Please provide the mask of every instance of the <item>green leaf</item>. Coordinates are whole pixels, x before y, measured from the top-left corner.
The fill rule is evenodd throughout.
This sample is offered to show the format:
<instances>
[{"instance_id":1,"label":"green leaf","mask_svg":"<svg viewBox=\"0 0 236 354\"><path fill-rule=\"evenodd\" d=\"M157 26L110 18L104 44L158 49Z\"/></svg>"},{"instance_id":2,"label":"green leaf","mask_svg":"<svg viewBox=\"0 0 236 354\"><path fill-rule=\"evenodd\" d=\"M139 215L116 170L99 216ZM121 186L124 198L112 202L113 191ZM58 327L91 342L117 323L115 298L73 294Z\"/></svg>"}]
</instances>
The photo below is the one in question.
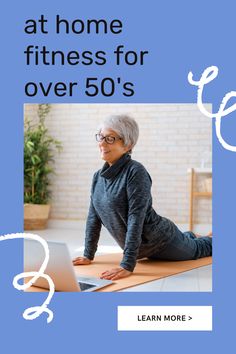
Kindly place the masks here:
<instances>
[{"instance_id":1,"label":"green leaf","mask_svg":"<svg viewBox=\"0 0 236 354\"><path fill-rule=\"evenodd\" d=\"M47 204L51 196L51 186L52 180L50 180L50 175L55 173L54 164L54 156L62 150L62 143L50 135L45 125L45 120L50 110L50 104L38 104L38 116L39 120L37 124L31 121L27 118L25 118L24 150L24 202L28 203ZM32 190L34 191L32 196Z\"/></svg>"}]
</instances>

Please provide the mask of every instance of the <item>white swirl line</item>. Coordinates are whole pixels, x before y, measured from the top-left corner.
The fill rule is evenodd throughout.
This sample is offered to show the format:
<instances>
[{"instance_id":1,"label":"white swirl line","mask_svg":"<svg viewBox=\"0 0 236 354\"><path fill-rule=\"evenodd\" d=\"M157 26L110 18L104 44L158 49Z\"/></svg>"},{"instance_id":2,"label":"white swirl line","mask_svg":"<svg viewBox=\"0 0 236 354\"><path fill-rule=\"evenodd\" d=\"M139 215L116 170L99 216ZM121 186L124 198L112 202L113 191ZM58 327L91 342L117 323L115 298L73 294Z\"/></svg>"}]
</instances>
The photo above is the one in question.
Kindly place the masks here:
<instances>
[{"instance_id":1,"label":"white swirl line","mask_svg":"<svg viewBox=\"0 0 236 354\"><path fill-rule=\"evenodd\" d=\"M20 290L24 290L30 287L35 283L38 278L42 277L48 281L49 285L49 293L46 299L42 305L28 308L23 312L23 317L27 320L32 320L38 317L44 312L48 313L47 324L51 322L53 318L53 313L48 307L51 300L55 291L55 287L53 282L51 278L46 274L44 272L47 266L49 259L49 250L47 242L39 236L34 234L17 233L15 234L8 234L0 237L0 241L23 238L24 239L32 239L37 241L41 243L44 249L45 253L45 258L38 272L24 272L19 274L14 277L13 281L13 285L16 289ZM27 277L31 277L31 279L23 284L19 284L18 281Z\"/></svg>"},{"instance_id":2,"label":"white swirl line","mask_svg":"<svg viewBox=\"0 0 236 354\"><path fill-rule=\"evenodd\" d=\"M197 96L197 103L198 107L202 114L210 118L215 118L215 122L216 134L219 141L222 146L227 150L234 152L236 152L236 146L227 143L222 136L221 131L221 119L236 110L236 103L225 109L227 104L230 99L236 97L236 91L232 91L226 94L222 100L219 110L215 113L211 113L206 110L202 102L202 98L204 86L214 80L218 75L218 67L212 66L205 69L199 81L193 79L193 75L190 71L188 75L188 80L191 85L198 87Z\"/></svg>"}]
</instances>

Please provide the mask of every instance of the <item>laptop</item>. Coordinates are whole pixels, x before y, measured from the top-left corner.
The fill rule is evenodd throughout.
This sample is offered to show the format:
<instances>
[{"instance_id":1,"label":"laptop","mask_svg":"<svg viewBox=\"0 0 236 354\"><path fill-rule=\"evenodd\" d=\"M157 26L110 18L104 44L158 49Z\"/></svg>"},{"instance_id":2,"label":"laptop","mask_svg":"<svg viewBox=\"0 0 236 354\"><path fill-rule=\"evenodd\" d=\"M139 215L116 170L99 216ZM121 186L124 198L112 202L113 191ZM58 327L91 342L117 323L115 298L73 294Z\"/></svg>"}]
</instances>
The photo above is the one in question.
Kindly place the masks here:
<instances>
[{"instance_id":1,"label":"laptop","mask_svg":"<svg viewBox=\"0 0 236 354\"><path fill-rule=\"evenodd\" d=\"M81 276L77 277L75 274L74 269L67 245L63 242L47 241L49 249L49 261L44 273L50 276L54 283L56 291L69 292L91 292L109 285L113 282L110 280L95 278L88 276ZM45 258L45 252L43 246L38 241L25 239L24 242L24 272L40 271L39 270ZM34 286L46 289L49 289L49 285L46 279L40 277L34 284Z\"/></svg>"}]
</instances>

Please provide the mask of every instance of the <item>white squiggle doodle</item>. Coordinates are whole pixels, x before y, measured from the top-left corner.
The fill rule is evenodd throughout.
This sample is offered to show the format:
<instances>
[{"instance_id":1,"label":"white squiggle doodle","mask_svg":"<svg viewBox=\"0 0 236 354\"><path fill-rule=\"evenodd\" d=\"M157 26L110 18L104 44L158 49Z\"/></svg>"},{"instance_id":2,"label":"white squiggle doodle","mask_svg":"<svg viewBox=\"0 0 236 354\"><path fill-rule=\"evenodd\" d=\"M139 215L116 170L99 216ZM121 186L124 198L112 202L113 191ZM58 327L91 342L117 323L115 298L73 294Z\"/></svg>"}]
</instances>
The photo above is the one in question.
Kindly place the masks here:
<instances>
[{"instance_id":1,"label":"white squiggle doodle","mask_svg":"<svg viewBox=\"0 0 236 354\"><path fill-rule=\"evenodd\" d=\"M236 91L232 91L226 94L223 99L220 106L218 113L211 113L207 111L203 105L202 100L203 89L205 85L214 80L218 75L218 69L216 66L212 66L205 69L199 81L193 80L193 75L190 71L188 75L188 80L191 85L198 86L197 103L200 111L206 116L210 118L216 118L215 124L217 137L222 146L229 151L236 152L236 146L228 144L223 138L221 132L221 118L231 113L236 110L236 103L225 109L225 107L230 99L236 96Z\"/></svg>"},{"instance_id":2,"label":"white squiggle doodle","mask_svg":"<svg viewBox=\"0 0 236 354\"><path fill-rule=\"evenodd\" d=\"M49 259L49 250L47 242L39 236L34 234L17 233L15 234L8 234L0 237L0 241L23 238L32 239L37 241L41 243L44 249L45 253L45 258L38 272L27 272L21 273L15 276L13 280L13 285L16 289L20 290L24 290L28 288L33 285L38 278L43 277L48 281L49 285L49 293L46 299L42 305L28 308L24 311L23 316L26 320L32 320L38 317L44 312L48 313L47 324L51 322L53 318L53 312L47 308L55 291L55 287L53 282L51 278L46 274L44 272L47 266ZM31 277L30 280L23 284L19 284L18 281L27 277Z\"/></svg>"}]
</instances>

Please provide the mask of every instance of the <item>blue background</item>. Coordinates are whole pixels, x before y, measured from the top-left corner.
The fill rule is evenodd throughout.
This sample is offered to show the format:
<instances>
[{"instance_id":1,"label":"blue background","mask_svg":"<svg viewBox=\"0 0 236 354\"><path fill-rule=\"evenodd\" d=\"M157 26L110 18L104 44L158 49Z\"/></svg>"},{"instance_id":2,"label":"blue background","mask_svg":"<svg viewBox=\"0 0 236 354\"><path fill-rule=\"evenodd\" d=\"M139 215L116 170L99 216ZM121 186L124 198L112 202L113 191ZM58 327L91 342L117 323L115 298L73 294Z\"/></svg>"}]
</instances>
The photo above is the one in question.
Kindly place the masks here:
<instances>
[{"instance_id":1,"label":"blue background","mask_svg":"<svg viewBox=\"0 0 236 354\"><path fill-rule=\"evenodd\" d=\"M23 231L23 103L55 102L93 102L196 103L196 88L188 84L187 75L190 70L194 73L194 78L199 79L202 72L208 66L215 65L219 67L219 77L205 89L204 102L213 102L213 108L216 112L224 95L236 88L235 37L235 1L139 1L74 1L70 0L50 2L42 0L38 2L27 1L2 3L2 13L0 25L1 43L0 65L1 71L1 112L0 145L1 180L0 187L0 235ZM214 176L213 219L214 244L213 293L123 293L87 294L67 293L55 294L50 304L54 314L54 321L47 326L45 314L33 321L25 321L22 317L23 310L28 307L38 305L44 301L45 295L36 293L26 294L17 291L11 284L13 277L22 271L22 242L15 240L0 242L0 282L1 300L0 307L1 347L7 354L19 349L26 353L78 351L92 352L97 351L119 353L131 350L137 353L156 351L184 353L207 353L211 350L228 352L235 345L233 340L235 324L234 262L236 241L235 234L235 189L236 173L235 162L236 154L223 149L213 131ZM213 305L213 332L117 332L117 305ZM120 43L129 49L150 50L144 66L127 67L108 64L104 66L26 67L23 52L28 44L44 44L52 49L103 50L110 52ZM84 96L82 91L73 97L56 98L53 94L46 99L39 95L32 100L24 95L24 86L27 81L82 81L88 76L118 76L135 83L136 94L131 98L126 98L118 92L112 99L99 96L95 99ZM30 18L38 18L42 13L53 24L56 13L68 19L104 18L109 19L117 18L122 20L124 29L121 35L71 35L39 34L31 36L24 34L24 21ZM234 113L222 121L222 133L227 141L236 146L236 117Z\"/></svg>"}]
</instances>

